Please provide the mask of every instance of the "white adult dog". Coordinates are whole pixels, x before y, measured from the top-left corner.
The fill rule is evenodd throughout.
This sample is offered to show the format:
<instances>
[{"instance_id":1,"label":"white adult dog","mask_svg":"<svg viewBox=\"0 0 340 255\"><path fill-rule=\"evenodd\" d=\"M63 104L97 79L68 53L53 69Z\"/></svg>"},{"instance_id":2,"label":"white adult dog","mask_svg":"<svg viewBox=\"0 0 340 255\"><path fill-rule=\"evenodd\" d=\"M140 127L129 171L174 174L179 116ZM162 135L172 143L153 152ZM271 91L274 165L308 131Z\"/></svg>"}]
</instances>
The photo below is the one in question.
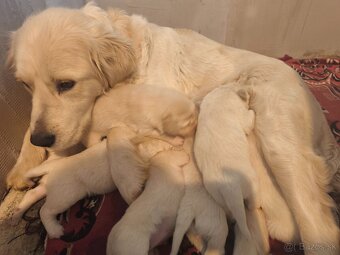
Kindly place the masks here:
<instances>
[{"instance_id":1,"label":"white adult dog","mask_svg":"<svg viewBox=\"0 0 340 255\"><path fill-rule=\"evenodd\" d=\"M210 40L199 34L188 30L167 28L148 23L145 19L139 16L128 16L124 12L115 10L105 11L90 4L79 10L59 8L49 9L27 19L23 26L13 33L9 59L15 70L15 77L21 81L32 91L33 99L30 128L32 143L38 146L46 147L58 154L80 142L89 123L92 109L96 98L112 87L129 83L138 84L159 84L182 91L192 97L199 98L204 96L213 88L223 84L227 85L231 83L239 87L246 86L252 88L252 108L256 113L255 134L263 153L263 158L278 184L297 223L300 235L306 247L318 244L329 248L326 254L339 254L339 231L331 212L333 203L327 193L333 188L340 190L339 149L329 129L320 107L298 75L281 61L246 51L227 47ZM22 177L27 168L42 161L45 150L35 150L28 142L30 135L27 134L17 163L9 175L7 181L8 185L18 189L27 186ZM308 249L305 254L325 254L325 249ZM204 155L196 154L196 159L208 155L213 165L216 157L207 150ZM207 143L213 144L224 134L216 134ZM215 114L210 120L218 124L219 115ZM214 111L213 104L210 111Z\"/></svg>"}]
</instances>

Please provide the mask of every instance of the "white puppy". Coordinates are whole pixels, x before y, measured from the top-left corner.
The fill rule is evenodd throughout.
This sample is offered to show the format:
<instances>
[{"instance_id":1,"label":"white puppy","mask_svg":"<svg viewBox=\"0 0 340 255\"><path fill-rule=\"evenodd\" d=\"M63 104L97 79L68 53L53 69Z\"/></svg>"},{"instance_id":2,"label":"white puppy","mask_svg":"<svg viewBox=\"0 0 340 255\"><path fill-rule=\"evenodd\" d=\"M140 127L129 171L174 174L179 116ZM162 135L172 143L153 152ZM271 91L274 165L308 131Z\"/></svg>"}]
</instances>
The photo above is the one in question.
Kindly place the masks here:
<instances>
[{"instance_id":1,"label":"white puppy","mask_svg":"<svg viewBox=\"0 0 340 255\"><path fill-rule=\"evenodd\" d=\"M208 191L214 198L225 210L229 210L236 221L237 226L248 242L252 242L252 239L261 241L256 243L259 254L265 254L269 251L268 236L263 236L262 241L257 235L257 233L250 233L248 226L249 224L257 225L251 221L247 224L247 218L254 220L259 219L258 212L260 205L258 178L256 172L251 164L247 136L253 129L255 120L255 112L249 109L249 95L247 91L242 89L235 90L232 86L223 86L209 93L202 101L199 119L204 121L205 125L200 126L197 132L195 143L195 152L199 153L200 157L196 159L200 170L202 172L204 184ZM218 132L220 127L209 121L211 114L218 114L224 130L223 132ZM219 140L221 143L216 142L207 148L204 139L208 139L213 131L213 135L220 134ZM209 151L215 155L216 159L213 165L204 155L203 151ZM209 112L207 106L212 103L215 103L214 113ZM206 134L202 141L201 136L202 133ZM223 103L228 101L228 105ZM223 145L228 143L228 147Z\"/></svg>"},{"instance_id":2,"label":"white puppy","mask_svg":"<svg viewBox=\"0 0 340 255\"><path fill-rule=\"evenodd\" d=\"M93 112L91 132L99 133L102 136L107 134L107 138L108 153L112 177L115 181L118 189L126 202L131 203L138 195L141 191L146 178L145 171L145 165L134 151L135 149L134 143L139 141L132 141L135 135L125 132L125 127L127 126L139 134L142 134L142 140L147 136L164 140L176 145L182 145L183 139L176 137L167 137L170 136L180 136L184 137L192 134L195 129L197 122L197 113L195 104L182 93L172 89L168 89L155 86L146 86L126 85L112 90L97 100ZM131 160L124 160L128 158Z\"/></svg>"},{"instance_id":3,"label":"white puppy","mask_svg":"<svg viewBox=\"0 0 340 255\"><path fill-rule=\"evenodd\" d=\"M192 134L195 129L197 122L197 114L195 105L185 94L174 89L166 88L159 86L146 85L125 85L112 89L108 92L100 97L96 102L93 110L90 131L102 134L107 134L109 130L114 127L124 126L128 126L136 132L141 133L145 136L159 135L180 136L184 137Z\"/></svg>"},{"instance_id":4,"label":"white puppy","mask_svg":"<svg viewBox=\"0 0 340 255\"><path fill-rule=\"evenodd\" d=\"M149 178L146 183L144 191L130 206L121 220L114 226L109 235L107 245L107 255L123 254L136 255L146 255L159 243L169 237L172 233L175 225L178 208L184 193L185 186L183 177L182 166L188 163L189 159L188 155L183 151L164 151L159 153L151 159L151 166L149 170Z\"/></svg>"},{"instance_id":5,"label":"white puppy","mask_svg":"<svg viewBox=\"0 0 340 255\"><path fill-rule=\"evenodd\" d=\"M178 212L172 246L171 255L177 255L181 243L184 235L189 229L200 235L205 242L202 251L206 255L222 255L225 251L225 244L228 233L228 226L225 212L207 192L203 185L202 178L200 173L193 158L193 139L189 138L185 140L184 147L185 150L190 153L192 159L188 164L183 167L183 171L185 183L185 193L180 204Z\"/></svg>"}]
</instances>

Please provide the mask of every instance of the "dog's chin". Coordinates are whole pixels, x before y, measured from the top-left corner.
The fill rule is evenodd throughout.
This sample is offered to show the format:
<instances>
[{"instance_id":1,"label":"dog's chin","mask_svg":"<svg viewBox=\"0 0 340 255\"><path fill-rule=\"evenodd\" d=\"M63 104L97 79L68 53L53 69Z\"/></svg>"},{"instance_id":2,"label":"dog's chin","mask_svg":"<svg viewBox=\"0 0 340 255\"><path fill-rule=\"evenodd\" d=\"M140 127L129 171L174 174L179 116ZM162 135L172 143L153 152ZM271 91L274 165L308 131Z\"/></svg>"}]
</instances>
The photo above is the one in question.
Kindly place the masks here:
<instances>
[{"instance_id":1,"label":"dog's chin","mask_svg":"<svg viewBox=\"0 0 340 255\"><path fill-rule=\"evenodd\" d=\"M84 150L85 148L85 146L79 141L78 143L70 144L58 144L51 146L53 147L46 148L47 151L61 157L65 157L73 155L78 153Z\"/></svg>"},{"instance_id":2,"label":"dog's chin","mask_svg":"<svg viewBox=\"0 0 340 255\"><path fill-rule=\"evenodd\" d=\"M82 142L82 132L80 132L68 137L66 137L61 134L56 136L57 138L55 142L51 147L47 148L48 151L52 152L61 156L64 155L66 156L74 154L76 154L72 152L79 150L78 148L81 146ZM62 138L63 139L59 139L58 140L58 136Z\"/></svg>"}]
</instances>

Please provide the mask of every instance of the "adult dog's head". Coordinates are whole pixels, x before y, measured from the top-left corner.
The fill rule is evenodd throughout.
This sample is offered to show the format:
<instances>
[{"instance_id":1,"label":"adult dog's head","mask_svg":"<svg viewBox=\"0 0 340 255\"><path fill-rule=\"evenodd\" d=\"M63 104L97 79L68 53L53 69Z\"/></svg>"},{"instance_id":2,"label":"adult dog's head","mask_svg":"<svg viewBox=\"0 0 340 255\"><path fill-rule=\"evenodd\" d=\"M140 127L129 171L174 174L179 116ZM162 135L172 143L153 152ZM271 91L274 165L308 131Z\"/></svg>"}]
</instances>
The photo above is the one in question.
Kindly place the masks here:
<instances>
[{"instance_id":1,"label":"adult dog's head","mask_svg":"<svg viewBox=\"0 0 340 255\"><path fill-rule=\"evenodd\" d=\"M31 141L35 146L49 147L55 151L67 149L79 142L90 121L92 108L97 97L116 83L125 79L135 71L135 54L128 37L113 27L111 17L103 10L91 4L79 10L57 8L49 9L28 18L22 26L13 34L9 54L9 63L13 66L17 80L22 82L32 93L32 110L30 126L31 132Z\"/></svg>"}]
</instances>

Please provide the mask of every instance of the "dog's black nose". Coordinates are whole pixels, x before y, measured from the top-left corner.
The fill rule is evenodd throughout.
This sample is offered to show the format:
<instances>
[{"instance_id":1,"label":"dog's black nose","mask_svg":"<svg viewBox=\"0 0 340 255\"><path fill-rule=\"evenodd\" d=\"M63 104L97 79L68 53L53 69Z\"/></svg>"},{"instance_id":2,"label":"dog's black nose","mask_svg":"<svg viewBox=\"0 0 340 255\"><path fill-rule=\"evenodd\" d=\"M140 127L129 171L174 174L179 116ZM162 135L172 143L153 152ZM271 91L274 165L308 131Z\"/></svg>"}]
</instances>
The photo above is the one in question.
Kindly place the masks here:
<instances>
[{"instance_id":1,"label":"dog's black nose","mask_svg":"<svg viewBox=\"0 0 340 255\"><path fill-rule=\"evenodd\" d=\"M33 145L43 147L50 147L54 144L55 140L55 135L46 133L38 133L34 134L31 134L30 140Z\"/></svg>"}]
</instances>

